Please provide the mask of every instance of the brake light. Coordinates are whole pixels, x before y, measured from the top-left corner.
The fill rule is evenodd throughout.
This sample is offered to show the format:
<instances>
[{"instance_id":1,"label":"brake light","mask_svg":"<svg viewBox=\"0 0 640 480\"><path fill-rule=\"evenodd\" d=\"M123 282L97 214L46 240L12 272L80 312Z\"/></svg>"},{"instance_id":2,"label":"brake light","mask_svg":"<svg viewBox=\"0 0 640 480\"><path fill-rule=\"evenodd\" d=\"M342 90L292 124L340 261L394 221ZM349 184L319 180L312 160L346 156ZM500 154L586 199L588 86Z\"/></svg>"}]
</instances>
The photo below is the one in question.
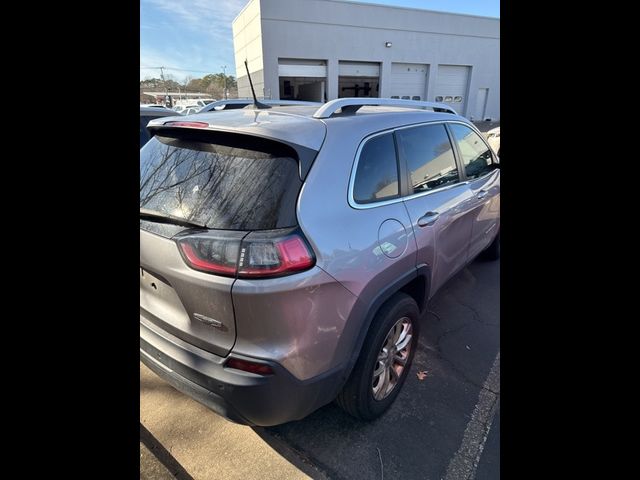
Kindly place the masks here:
<instances>
[{"instance_id":1,"label":"brake light","mask_svg":"<svg viewBox=\"0 0 640 480\"><path fill-rule=\"evenodd\" d=\"M206 128L210 125L209 124L205 122L183 121L170 121L163 124L166 126L178 126L183 127L202 128Z\"/></svg>"},{"instance_id":2,"label":"brake light","mask_svg":"<svg viewBox=\"0 0 640 480\"><path fill-rule=\"evenodd\" d=\"M236 270L235 266L227 265L210 260L205 258L187 242L181 244L184 253L187 258L189 263L195 268L206 271L210 271L216 273L231 274L235 274Z\"/></svg>"},{"instance_id":3,"label":"brake light","mask_svg":"<svg viewBox=\"0 0 640 480\"><path fill-rule=\"evenodd\" d=\"M268 365L256 362L249 361L236 358L230 358L225 365L227 368L231 368L240 370L260 375L270 375L274 374L272 368Z\"/></svg>"},{"instance_id":4,"label":"brake light","mask_svg":"<svg viewBox=\"0 0 640 480\"><path fill-rule=\"evenodd\" d=\"M237 270L237 263L240 247L241 238L245 236L245 232L221 232L209 231L211 232L193 234L179 237L177 241L184 260L191 268L208 273L212 273L224 276L235 277Z\"/></svg>"},{"instance_id":5,"label":"brake light","mask_svg":"<svg viewBox=\"0 0 640 480\"><path fill-rule=\"evenodd\" d=\"M248 278L263 278L286 275L306 270L315 265L315 258L301 232L295 229L259 231L249 233L228 231L210 231L205 233L187 234L178 238L177 241L184 260L192 268L205 272L229 277Z\"/></svg>"}]
</instances>

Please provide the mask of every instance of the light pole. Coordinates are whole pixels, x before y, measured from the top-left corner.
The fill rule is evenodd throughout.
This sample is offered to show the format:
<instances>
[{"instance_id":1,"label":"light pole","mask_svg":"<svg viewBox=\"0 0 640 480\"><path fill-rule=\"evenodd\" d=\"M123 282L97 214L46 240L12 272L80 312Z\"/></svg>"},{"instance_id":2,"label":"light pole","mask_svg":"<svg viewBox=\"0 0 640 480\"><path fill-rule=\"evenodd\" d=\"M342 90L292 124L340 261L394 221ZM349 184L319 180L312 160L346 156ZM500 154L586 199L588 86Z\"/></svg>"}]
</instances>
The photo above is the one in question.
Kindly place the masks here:
<instances>
[{"instance_id":1,"label":"light pole","mask_svg":"<svg viewBox=\"0 0 640 480\"><path fill-rule=\"evenodd\" d=\"M224 83L224 95L225 101L227 98L227 88L226 69L226 65L221 67L223 69Z\"/></svg>"},{"instance_id":2,"label":"light pole","mask_svg":"<svg viewBox=\"0 0 640 480\"><path fill-rule=\"evenodd\" d=\"M165 93L167 92L166 87L166 83L163 71L164 67L159 67L159 68L161 72L161 77L163 84L164 90L165 88Z\"/></svg>"}]
</instances>

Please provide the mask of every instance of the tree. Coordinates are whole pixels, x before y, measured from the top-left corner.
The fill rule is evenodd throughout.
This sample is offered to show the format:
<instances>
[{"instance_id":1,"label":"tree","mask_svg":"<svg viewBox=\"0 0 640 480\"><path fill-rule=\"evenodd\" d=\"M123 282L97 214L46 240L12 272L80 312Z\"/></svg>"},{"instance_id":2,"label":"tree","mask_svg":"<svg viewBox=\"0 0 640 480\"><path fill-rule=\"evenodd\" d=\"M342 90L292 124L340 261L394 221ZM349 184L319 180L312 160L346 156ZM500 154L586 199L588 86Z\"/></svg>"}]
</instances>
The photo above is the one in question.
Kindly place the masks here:
<instances>
[{"instance_id":1,"label":"tree","mask_svg":"<svg viewBox=\"0 0 640 480\"><path fill-rule=\"evenodd\" d=\"M192 78L187 85L187 90L193 92L197 92L201 91L202 85L202 79L194 79Z\"/></svg>"},{"instance_id":2,"label":"tree","mask_svg":"<svg viewBox=\"0 0 640 480\"><path fill-rule=\"evenodd\" d=\"M140 81L140 87L143 88L157 88L162 86L162 80L158 78L147 78L145 79Z\"/></svg>"},{"instance_id":3,"label":"tree","mask_svg":"<svg viewBox=\"0 0 640 480\"><path fill-rule=\"evenodd\" d=\"M224 98L225 76L223 73L206 74L203 78L194 78L190 75L186 76L182 82L178 82L173 74L166 74L164 83L161 78L147 78L140 81L140 88L160 92L168 91L174 93L179 91L206 93L214 98ZM237 82L235 77L228 75L226 77L226 85L228 93L231 98L237 97Z\"/></svg>"}]
</instances>

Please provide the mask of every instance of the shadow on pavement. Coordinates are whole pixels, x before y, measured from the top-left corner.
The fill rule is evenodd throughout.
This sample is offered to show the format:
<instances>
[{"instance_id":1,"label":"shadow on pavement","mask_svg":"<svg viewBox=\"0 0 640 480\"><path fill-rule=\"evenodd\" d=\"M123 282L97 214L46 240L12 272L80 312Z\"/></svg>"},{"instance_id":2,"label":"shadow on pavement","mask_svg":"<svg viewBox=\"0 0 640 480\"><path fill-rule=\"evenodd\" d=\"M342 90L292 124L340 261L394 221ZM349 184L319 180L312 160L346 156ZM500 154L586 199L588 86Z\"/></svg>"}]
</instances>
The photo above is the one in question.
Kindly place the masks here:
<instances>
[{"instance_id":1,"label":"shadow on pavement","mask_svg":"<svg viewBox=\"0 0 640 480\"><path fill-rule=\"evenodd\" d=\"M438 480L443 477L451 460L458 450L485 380L500 349L499 280L500 262L475 261L452 279L430 302L429 309L421 319L421 338L408 378L398 398L385 415L373 422L361 422L348 415L333 402L302 420L274 427L253 429L266 443L302 471L314 479L326 478L347 480L393 478L421 478ZM484 478L495 477L495 464L499 459L499 430L493 430L491 440L486 446L481 463L489 461L490 465L480 466ZM418 371L427 371L426 377L422 381L417 375Z\"/></svg>"},{"instance_id":2,"label":"shadow on pavement","mask_svg":"<svg viewBox=\"0 0 640 480\"><path fill-rule=\"evenodd\" d=\"M314 480L327 480L332 477L328 476L327 474L316 461L309 458L302 450L298 449L292 444L282 439L275 434L262 427L251 427L254 432L267 444L275 451L294 466Z\"/></svg>"},{"instance_id":3,"label":"shadow on pavement","mask_svg":"<svg viewBox=\"0 0 640 480\"><path fill-rule=\"evenodd\" d=\"M140 441L171 474L178 480L193 480L193 478L175 459L164 447L161 443L157 441L153 435L140 423Z\"/></svg>"}]
</instances>

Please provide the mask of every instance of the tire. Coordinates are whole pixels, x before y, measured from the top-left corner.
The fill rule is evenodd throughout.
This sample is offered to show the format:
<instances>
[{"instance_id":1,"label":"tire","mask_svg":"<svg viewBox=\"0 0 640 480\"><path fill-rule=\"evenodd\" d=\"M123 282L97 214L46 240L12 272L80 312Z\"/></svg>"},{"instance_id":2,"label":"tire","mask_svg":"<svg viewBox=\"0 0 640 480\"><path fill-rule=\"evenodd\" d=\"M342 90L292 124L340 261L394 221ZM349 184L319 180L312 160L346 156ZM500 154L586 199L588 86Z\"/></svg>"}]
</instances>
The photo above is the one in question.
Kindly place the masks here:
<instances>
[{"instance_id":1,"label":"tire","mask_svg":"<svg viewBox=\"0 0 640 480\"><path fill-rule=\"evenodd\" d=\"M352 416L362 420L372 420L383 414L395 400L408 374L417 346L419 330L419 310L415 300L405 293L399 292L386 302L377 313L372 322L359 357L349 378L337 398L338 405ZM388 350L396 352L393 334L394 326L399 334L397 346L401 346L406 340L406 336L411 335L406 347L400 348L394 358L406 362L397 378L393 378L391 368L397 373L402 365L394 360L387 368L384 361L379 361L379 355L383 355L383 347L393 346ZM374 370L384 372L374 379ZM385 390L385 375L390 380ZM407 335L403 336L408 325Z\"/></svg>"},{"instance_id":2,"label":"tire","mask_svg":"<svg viewBox=\"0 0 640 480\"><path fill-rule=\"evenodd\" d=\"M500 257L500 230L493 241L481 255L483 259L490 260L498 260Z\"/></svg>"}]
</instances>

